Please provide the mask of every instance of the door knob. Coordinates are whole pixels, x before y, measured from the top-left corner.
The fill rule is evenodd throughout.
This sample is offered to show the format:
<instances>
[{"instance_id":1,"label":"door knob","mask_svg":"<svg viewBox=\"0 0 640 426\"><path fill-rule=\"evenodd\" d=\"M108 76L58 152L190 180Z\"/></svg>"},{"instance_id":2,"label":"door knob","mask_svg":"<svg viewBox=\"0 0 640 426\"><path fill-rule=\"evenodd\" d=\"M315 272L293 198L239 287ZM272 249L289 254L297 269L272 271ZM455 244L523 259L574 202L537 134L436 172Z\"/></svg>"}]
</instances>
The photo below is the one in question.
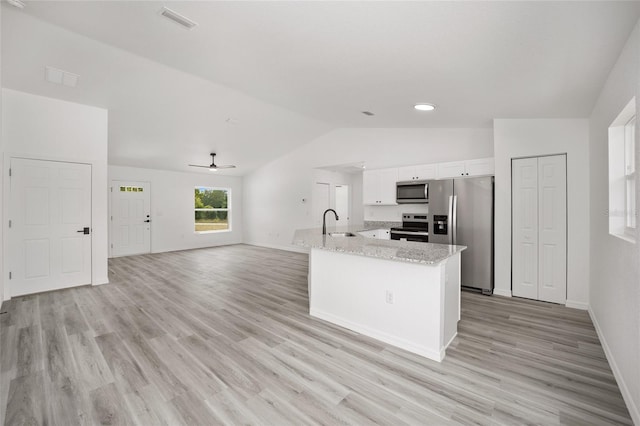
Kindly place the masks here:
<instances>
[{"instance_id":1,"label":"door knob","mask_svg":"<svg viewBox=\"0 0 640 426\"><path fill-rule=\"evenodd\" d=\"M90 234L90 229L89 227L84 227L82 230L78 230L77 233L82 233L86 235Z\"/></svg>"},{"instance_id":2,"label":"door knob","mask_svg":"<svg viewBox=\"0 0 640 426\"><path fill-rule=\"evenodd\" d=\"M148 223L150 222L150 219L148 219L143 222Z\"/></svg>"}]
</instances>

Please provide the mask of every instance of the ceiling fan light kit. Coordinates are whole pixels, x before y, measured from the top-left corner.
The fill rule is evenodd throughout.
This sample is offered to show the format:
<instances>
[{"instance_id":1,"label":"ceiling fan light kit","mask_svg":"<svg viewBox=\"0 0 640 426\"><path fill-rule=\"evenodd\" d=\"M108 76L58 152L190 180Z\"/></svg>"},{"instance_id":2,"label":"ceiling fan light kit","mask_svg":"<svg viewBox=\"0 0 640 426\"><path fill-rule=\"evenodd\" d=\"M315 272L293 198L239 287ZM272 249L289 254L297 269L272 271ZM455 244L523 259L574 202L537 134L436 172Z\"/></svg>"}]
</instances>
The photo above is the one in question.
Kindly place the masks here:
<instances>
[{"instance_id":1,"label":"ceiling fan light kit","mask_svg":"<svg viewBox=\"0 0 640 426\"><path fill-rule=\"evenodd\" d=\"M220 169L227 169L236 168L236 166L234 165L216 165L215 162L215 158L216 154L211 152L210 156L212 157L212 161L210 165L207 166L201 165L188 164L192 167L206 168L210 170L212 172L214 172Z\"/></svg>"}]
</instances>

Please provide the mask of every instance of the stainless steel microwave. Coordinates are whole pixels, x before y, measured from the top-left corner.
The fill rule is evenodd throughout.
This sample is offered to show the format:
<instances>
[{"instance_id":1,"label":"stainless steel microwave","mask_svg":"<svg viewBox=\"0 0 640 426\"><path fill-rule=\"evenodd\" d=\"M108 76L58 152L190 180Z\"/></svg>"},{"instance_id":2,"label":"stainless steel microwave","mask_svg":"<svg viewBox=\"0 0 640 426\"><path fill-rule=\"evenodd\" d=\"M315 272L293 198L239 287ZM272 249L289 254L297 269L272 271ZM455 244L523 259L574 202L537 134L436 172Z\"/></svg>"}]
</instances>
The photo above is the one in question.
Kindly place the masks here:
<instances>
[{"instance_id":1,"label":"stainless steel microwave","mask_svg":"<svg viewBox=\"0 0 640 426\"><path fill-rule=\"evenodd\" d=\"M398 204L419 203L428 203L428 196L429 192L428 189L429 185L428 181L407 181L403 182L397 182L396 187L396 200Z\"/></svg>"}]
</instances>

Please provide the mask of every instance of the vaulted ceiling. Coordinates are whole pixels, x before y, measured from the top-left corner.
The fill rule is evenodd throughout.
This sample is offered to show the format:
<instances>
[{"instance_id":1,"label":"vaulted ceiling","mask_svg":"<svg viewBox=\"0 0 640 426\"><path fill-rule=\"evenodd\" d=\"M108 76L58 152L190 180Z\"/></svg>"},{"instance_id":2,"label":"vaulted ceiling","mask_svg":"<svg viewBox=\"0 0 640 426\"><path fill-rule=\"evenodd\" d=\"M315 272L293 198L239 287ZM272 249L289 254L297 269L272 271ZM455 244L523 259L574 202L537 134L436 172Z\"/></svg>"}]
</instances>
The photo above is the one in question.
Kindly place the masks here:
<instances>
[{"instance_id":1,"label":"vaulted ceiling","mask_svg":"<svg viewBox=\"0 0 640 426\"><path fill-rule=\"evenodd\" d=\"M236 163L241 167L228 173L244 174L336 127L490 127L492 118L560 118L587 117L612 66L640 15L640 3L626 1L544 2L285 2L29 1L23 11L2 3L2 86L110 109L109 162L115 164L182 170L190 163L207 163L209 151L217 150L219 163ZM52 85L44 80L44 67L50 65L81 75L76 89ZM199 23L189 31L159 15L164 5ZM411 106L420 101L438 105L433 113L418 113ZM375 116L364 116L361 111L372 111Z\"/></svg>"}]
</instances>

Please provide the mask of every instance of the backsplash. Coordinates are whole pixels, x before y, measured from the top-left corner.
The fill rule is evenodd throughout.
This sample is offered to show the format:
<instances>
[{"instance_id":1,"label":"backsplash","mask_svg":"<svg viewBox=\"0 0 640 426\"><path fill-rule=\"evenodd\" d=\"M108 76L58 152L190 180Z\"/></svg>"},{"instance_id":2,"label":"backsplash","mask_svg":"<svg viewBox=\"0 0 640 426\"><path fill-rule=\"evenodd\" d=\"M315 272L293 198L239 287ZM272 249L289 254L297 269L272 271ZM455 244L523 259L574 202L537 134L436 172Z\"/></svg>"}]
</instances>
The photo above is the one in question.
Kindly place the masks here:
<instances>
[{"instance_id":1,"label":"backsplash","mask_svg":"<svg viewBox=\"0 0 640 426\"><path fill-rule=\"evenodd\" d=\"M401 227L403 222L399 221L400 222L392 221L366 221L365 220L364 225L367 229L387 229L395 227Z\"/></svg>"},{"instance_id":2,"label":"backsplash","mask_svg":"<svg viewBox=\"0 0 640 426\"><path fill-rule=\"evenodd\" d=\"M428 213L428 204L402 204L404 205L390 206L378 206L368 205L364 206L364 219L365 223L370 222L402 222L402 213Z\"/></svg>"}]
</instances>

